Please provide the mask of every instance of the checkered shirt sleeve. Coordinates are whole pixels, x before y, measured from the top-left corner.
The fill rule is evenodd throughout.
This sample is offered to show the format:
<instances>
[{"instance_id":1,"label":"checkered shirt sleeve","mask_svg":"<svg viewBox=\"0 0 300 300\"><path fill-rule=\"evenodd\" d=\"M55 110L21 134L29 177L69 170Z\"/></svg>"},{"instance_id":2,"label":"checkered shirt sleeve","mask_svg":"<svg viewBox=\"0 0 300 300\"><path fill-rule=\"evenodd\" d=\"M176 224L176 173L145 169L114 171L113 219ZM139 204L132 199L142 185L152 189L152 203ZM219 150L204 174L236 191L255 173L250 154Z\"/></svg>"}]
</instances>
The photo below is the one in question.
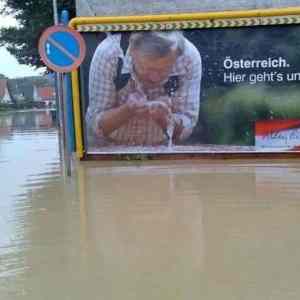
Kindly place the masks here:
<instances>
[{"instance_id":1,"label":"checkered shirt sleeve","mask_svg":"<svg viewBox=\"0 0 300 300\"><path fill-rule=\"evenodd\" d=\"M201 57L199 52L193 44L186 40L186 49L185 53L182 57L177 63L179 69L179 73L184 73L185 75L181 78L181 82L180 87L172 101L173 106L172 110L175 117L180 119L182 123L183 129L179 140L183 140L190 136L192 132L198 121L199 112L200 106L200 92L201 86L202 68L202 64ZM182 67L184 70L183 72Z\"/></svg>"},{"instance_id":2,"label":"checkered shirt sleeve","mask_svg":"<svg viewBox=\"0 0 300 300\"><path fill-rule=\"evenodd\" d=\"M116 106L117 97L114 83L114 79L116 75L116 69L120 49L113 39L107 38L98 46L91 62L89 77L89 106L86 115L86 120L88 128L92 129L94 133L97 127L101 128L101 117L105 111Z\"/></svg>"}]
</instances>

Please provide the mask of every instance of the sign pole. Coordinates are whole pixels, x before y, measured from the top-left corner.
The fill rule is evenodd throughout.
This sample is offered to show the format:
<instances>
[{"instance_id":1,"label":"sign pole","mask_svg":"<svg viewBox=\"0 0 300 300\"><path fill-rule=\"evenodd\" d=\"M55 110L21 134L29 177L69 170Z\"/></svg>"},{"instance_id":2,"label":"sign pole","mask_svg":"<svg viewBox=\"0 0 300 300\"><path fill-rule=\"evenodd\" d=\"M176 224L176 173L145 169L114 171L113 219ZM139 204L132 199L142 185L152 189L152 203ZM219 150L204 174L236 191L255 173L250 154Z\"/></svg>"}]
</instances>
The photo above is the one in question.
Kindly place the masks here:
<instances>
[{"instance_id":1,"label":"sign pole","mask_svg":"<svg viewBox=\"0 0 300 300\"><path fill-rule=\"evenodd\" d=\"M53 0L53 10L54 24L57 25L58 23L58 15L57 4L57 0Z\"/></svg>"},{"instance_id":2,"label":"sign pole","mask_svg":"<svg viewBox=\"0 0 300 300\"><path fill-rule=\"evenodd\" d=\"M71 166L72 150L70 146L72 139L70 127L71 127L72 112L69 108L70 104L68 102L72 99L68 99L68 92L67 80L70 75L66 73L67 74L61 74L62 95L64 122L64 155L65 169L67 176L71 176ZM66 26L67 26L69 20L69 16L68 11L64 10L61 14L61 23Z\"/></svg>"},{"instance_id":3,"label":"sign pole","mask_svg":"<svg viewBox=\"0 0 300 300\"><path fill-rule=\"evenodd\" d=\"M66 136L65 120L64 103L63 79L63 74L56 72L56 79L57 89L58 93L57 98L59 113L59 144L61 157L64 167L65 173L69 176L71 176L71 165L67 149ZM57 25L59 24L58 13L57 4L57 0L53 0L53 12L54 24Z\"/></svg>"},{"instance_id":4,"label":"sign pole","mask_svg":"<svg viewBox=\"0 0 300 300\"><path fill-rule=\"evenodd\" d=\"M60 92L61 109L62 113L61 112L62 120L62 137L63 143L62 141L63 151L63 159L64 169L67 176L71 176L71 165L70 154L68 153L67 144L67 137L66 120L67 116L65 99L66 99L66 93L63 82L63 75L62 73L58 73L59 80L60 84L59 88Z\"/></svg>"},{"instance_id":5,"label":"sign pole","mask_svg":"<svg viewBox=\"0 0 300 300\"><path fill-rule=\"evenodd\" d=\"M70 91L70 87L66 84L64 84L64 78L68 77L66 73L76 70L84 60L86 52L86 46L83 37L75 30L67 26L68 20L68 14L62 11L61 24L57 24L46 29L41 36L39 40L39 52L41 59L47 67L56 72L56 78L57 100L59 112L59 146L61 160L64 165L63 169L65 175L71 176L71 162L73 148L71 144L73 137L71 130L73 125L72 120L72 110L70 109L72 101ZM57 12L54 12L54 19L56 23ZM55 11L56 5L55 0L53 3Z\"/></svg>"}]
</instances>

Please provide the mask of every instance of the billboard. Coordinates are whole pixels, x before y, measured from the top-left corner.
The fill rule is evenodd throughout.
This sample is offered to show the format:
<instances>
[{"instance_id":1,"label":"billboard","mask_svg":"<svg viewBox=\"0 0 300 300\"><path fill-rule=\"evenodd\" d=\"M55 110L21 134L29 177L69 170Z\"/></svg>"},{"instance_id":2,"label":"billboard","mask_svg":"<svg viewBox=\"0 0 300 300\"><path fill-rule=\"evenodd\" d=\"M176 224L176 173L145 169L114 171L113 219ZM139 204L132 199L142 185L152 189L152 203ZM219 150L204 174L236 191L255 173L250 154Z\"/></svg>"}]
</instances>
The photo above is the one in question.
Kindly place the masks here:
<instances>
[{"instance_id":1,"label":"billboard","mask_svg":"<svg viewBox=\"0 0 300 300\"><path fill-rule=\"evenodd\" d=\"M197 22L178 22L173 26L147 26L146 22L136 30L127 30L126 26L107 26L104 33L101 26L90 31L86 29L82 33L87 45L88 54L80 70L81 101L84 149L87 154L120 154L201 153L247 153L299 151L300 95L300 45L299 40L300 26L288 17L284 18L273 17L262 26L261 20L257 23L255 18L245 20L241 25L240 21L228 20L222 21L220 26L208 25L209 21Z\"/></svg>"}]
</instances>

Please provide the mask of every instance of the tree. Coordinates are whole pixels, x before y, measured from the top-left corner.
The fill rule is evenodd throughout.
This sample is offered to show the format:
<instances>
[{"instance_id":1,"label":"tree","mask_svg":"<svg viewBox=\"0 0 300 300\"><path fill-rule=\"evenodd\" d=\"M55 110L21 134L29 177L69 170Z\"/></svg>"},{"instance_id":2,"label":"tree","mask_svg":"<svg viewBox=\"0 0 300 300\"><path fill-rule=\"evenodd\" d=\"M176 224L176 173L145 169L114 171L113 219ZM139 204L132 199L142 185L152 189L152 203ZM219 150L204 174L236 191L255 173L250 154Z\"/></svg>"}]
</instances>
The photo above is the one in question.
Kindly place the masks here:
<instances>
[{"instance_id":1,"label":"tree","mask_svg":"<svg viewBox=\"0 0 300 300\"><path fill-rule=\"evenodd\" d=\"M38 41L41 34L45 29L53 24L53 11L52 0L4 0L4 8L0 11L0 15L10 14L14 15L19 25L16 27L8 27L0 30L0 45L5 46L10 53L15 56L19 63L30 65L37 67L43 66L43 64L38 53ZM66 8L70 13L71 18L75 16L75 0L58 0L58 10L60 11Z\"/></svg>"}]
</instances>

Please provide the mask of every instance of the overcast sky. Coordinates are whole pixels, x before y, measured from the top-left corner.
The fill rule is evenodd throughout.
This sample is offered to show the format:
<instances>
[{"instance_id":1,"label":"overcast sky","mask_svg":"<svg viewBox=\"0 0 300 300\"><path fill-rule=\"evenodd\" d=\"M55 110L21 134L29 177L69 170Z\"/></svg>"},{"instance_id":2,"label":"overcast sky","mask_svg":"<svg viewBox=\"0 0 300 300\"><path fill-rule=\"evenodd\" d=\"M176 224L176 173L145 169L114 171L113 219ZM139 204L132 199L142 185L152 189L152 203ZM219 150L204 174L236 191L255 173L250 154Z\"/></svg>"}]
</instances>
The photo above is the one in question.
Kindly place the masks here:
<instances>
[{"instance_id":1,"label":"overcast sky","mask_svg":"<svg viewBox=\"0 0 300 300\"><path fill-rule=\"evenodd\" d=\"M33 68L26 65L22 65L17 62L16 58L9 53L5 48L6 47L0 47L0 73L5 75L5 76L9 78L24 77L29 76L40 75L41 71L36 70ZM16 23L15 19L11 16L0 16L0 28L8 26L12 26L16 25ZM2 7L1 3L2 1L0 0L0 8Z\"/></svg>"}]
</instances>

